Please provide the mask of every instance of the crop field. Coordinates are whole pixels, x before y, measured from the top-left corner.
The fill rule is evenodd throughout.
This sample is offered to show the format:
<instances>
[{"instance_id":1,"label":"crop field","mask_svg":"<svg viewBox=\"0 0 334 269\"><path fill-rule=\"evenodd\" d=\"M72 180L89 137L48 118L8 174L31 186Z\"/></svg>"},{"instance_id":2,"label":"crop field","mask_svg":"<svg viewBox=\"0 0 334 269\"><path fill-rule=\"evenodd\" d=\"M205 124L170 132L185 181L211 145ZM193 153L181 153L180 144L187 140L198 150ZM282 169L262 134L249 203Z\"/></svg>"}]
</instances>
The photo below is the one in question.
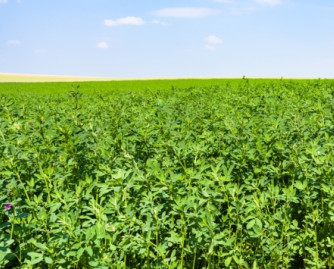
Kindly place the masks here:
<instances>
[{"instance_id":1,"label":"crop field","mask_svg":"<svg viewBox=\"0 0 334 269\"><path fill-rule=\"evenodd\" d=\"M81 81L90 81L107 80L107 78L89 77L82 77L62 76L42 75L21 74L4 73L0 73L0 83L7 82L63 82L67 81L71 82L76 81L76 82Z\"/></svg>"},{"instance_id":2,"label":"crop field","mask_svg":"<svg viewBox=\"0 0 334 269\"><path fill-rule=\"evenodd\" d=\"M0 83L0 268L247 268L334 268L334 80L243 79L122 81L35 83Z\"/></svg>"}]
</instances>

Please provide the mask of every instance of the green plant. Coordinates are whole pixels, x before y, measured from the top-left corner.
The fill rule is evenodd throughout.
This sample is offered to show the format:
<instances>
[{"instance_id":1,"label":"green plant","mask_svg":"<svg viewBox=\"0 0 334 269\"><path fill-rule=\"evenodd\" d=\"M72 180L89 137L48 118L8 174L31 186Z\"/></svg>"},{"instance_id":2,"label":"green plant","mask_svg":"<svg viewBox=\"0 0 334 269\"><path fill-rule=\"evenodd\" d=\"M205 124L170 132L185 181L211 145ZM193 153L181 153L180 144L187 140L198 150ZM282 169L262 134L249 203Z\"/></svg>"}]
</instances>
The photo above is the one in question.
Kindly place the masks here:
<instances>
[{"instance_id":1,"label":"green plant","mask_svg":"<svg viewBox=\"0 0 334 269\"><path fill-rule=\"evenodd\" d=\"M1 94L0 121L0 183L3 187L0 196L0 268L333 268L334 222L334 154L334 83L329 80L292 81L288 80L254 80L245 78L237 81L214 81L204 87L193 85L181 87L185 81L155 82L146 89L143 82L127 82L127 88L118 89L111 83L87 83L82 87L73 87L69 94L67 83L0 85L0 92L7 87L20 87L21 91L10 90ZM50 95L52 88L59 89Z\"/></svg>"}]
</instances>

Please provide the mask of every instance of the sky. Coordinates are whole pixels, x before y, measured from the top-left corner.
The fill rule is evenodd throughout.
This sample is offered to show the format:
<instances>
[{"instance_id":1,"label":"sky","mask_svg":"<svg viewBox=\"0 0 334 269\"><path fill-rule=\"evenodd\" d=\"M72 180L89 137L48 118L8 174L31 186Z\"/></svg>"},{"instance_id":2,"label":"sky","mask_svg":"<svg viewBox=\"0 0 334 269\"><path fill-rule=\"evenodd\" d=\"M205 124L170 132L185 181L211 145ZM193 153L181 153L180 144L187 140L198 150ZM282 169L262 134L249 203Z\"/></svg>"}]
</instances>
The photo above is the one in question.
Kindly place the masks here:
<instances>
[{"instance_id":1,"label":"sky","mask_svg":"<svg viewBox=\"0 0 334 269\"><path fill-rule=\"evenodd\" d=\"M127 78L184 77L301 77L334 78L334 0L161 0L56 0L0 0L0 73L14 73Z\"/></svg>"}]
</instances>

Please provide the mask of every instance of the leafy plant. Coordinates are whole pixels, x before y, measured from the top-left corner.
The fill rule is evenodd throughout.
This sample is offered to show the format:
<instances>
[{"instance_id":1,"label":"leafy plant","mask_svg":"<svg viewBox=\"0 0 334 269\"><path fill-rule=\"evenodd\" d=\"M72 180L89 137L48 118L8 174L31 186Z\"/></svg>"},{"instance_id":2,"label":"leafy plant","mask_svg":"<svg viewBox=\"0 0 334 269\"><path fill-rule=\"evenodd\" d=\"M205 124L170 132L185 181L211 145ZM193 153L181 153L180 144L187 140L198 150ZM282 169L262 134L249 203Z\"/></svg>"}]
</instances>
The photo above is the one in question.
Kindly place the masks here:
<instances>
[{"instance_id":1,"label":"leafy plant","mask_svg":"<svg viewBox=\"0 0 334 269\"><path fill-rule=\"evenodd\" d=\"M146 88L139 82L124 89L117 89L112 82L84 84L83 89L76 86L69 92L66 83L0 85L0 92L7 87L20 87L20 91L10 90L0 95L0 182L2 189L0 196L0 268L332 268L334 264L334 154L334 83L329 80L294 81L286 80L254 80L245 78L237 81L214 81L213 85L197 86L204 82L184 87L177 81L157 83Z\"/></svg>"}]
</instances>

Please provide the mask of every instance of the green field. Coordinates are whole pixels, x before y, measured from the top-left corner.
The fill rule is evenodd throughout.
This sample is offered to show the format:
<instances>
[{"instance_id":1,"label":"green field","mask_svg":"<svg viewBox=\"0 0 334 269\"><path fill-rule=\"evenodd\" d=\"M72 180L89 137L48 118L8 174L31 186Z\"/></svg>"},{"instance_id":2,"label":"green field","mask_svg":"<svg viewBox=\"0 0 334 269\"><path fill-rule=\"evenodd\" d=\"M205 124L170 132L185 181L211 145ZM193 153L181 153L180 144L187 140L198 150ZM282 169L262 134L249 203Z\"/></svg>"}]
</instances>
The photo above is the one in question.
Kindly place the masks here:
<instances>
[{"instance_id":1,"label":"green field","mask_svg":"<svg viewBox=\"0 0 334 269\"><path fill-rule=\"evenodd\" d=\"M334 80L245 79L202 79L29 83L0 83L0 204L0 268L334 268Z\"/></svg>"},{"instance_id":2,"label":"green field","mask_svg":"<svg viewBox=\"0 0 334 269\"><path fill-rule=\"evenodd\" d=\"M150 80L126 80L104 81L85 81L77 82L79 81L61 82L27 82L23 83L17 82L8 82L0 83L0 93L5 93L18 94L22 93L47 94L52 94L67 93L79 85L80 87L80 92L92 94L96 92L100 93L103 92L118 91L116 92L132 91L136 92L144 90L144 91L149 90L153 91L162 90L168 90L173 88L208 87L230 84L239 84L242 79L152 79ZM268 82L277 81L279 80L265 79L252 79L251 82Z\"/></svg>"}]
</instances>

